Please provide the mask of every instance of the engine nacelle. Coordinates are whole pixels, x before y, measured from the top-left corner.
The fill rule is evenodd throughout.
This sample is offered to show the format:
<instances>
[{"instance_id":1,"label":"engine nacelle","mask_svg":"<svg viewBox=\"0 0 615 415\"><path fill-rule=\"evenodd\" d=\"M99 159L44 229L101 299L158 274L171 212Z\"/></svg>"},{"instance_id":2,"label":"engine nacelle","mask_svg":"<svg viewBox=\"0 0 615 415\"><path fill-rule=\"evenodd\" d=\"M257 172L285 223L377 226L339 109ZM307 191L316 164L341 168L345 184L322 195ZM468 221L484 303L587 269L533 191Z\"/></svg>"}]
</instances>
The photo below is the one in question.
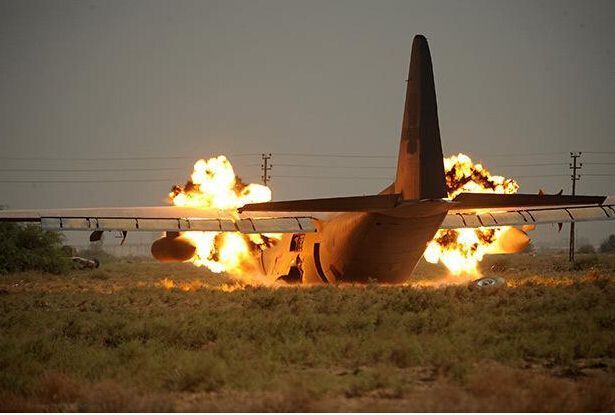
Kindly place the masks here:
<instances>
[{"instance_id":1,"label":"engine nacelle","mask_svg":"<svg viewBox=\"0 0 615 415\"><path fill-rule=\"evenodd\" d=\"M159 261L164 262L182 262L187 261L195 255L196 251L196 247L187 239L175 233L168 233L167 235L157 240L152 244L151 249L152 256Z\"/></svg>"},{"instance_id":2,"label":"engine nacelle","mask_svg":"<svg viewBox=\"0 0 615 415\"><path fill-rule=\"evenodd\" d=\"M523 230L513 227L511 227L498 238L497 242L489 251L490 254L511 254L521 252L529 246L530 239L527 234Z\"/></svg>"}]
</instances>

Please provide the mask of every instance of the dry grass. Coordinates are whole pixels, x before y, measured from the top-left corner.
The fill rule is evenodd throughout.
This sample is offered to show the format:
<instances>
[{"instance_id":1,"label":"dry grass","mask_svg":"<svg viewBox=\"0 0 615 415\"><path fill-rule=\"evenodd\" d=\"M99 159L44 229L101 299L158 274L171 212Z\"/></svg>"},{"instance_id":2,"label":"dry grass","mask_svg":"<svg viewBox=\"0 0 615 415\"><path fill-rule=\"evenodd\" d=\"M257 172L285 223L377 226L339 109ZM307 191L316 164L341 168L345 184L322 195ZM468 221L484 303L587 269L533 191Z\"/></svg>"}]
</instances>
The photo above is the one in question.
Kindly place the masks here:
<instances>
[{"instance_id":1,"label":"dry grass","mask_svg":"<svg viewBox=\"0 0 615 415\"><path fill-rule=\"evenodd\" d=\"M4 276L0 281L0 408L5 411L399 411L615 411L613 365L615 353L615 256L583 256L579 264L571 268L561 256L490 257L483 267L507 278L510 288L476 293L462 286L441 286L441 269L422 263L412 284L401 287L366 286L290 288L239 287L225 277L183 264L170 266L146 262L104 264L101 269L62 276L28 273ZM429 284L429 288L416 288L416 283Z\"/></svg>"}]
</instances>

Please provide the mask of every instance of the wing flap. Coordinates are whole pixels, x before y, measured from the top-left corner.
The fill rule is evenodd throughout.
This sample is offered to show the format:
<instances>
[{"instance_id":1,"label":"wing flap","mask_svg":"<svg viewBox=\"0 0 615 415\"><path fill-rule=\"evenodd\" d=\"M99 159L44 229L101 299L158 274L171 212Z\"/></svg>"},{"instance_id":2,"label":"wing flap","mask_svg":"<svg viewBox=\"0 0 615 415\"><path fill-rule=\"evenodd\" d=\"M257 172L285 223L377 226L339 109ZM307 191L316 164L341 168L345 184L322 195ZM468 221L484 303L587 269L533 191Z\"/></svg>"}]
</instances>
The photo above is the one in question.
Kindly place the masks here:
<instances>
[{"instance_id":1,"label":"wing flap","mask_svg":"<svg viewBox=\"0 0 615 415\"><path fill-rule=\"evenodd\" d=\"M261 219L252 218L240 220L236 222L239 231L246 234L253 233L293 233L316 232L315 224L311 218L303 217L287 217L283 218L259 218Z\"/></svg>"},{"instance_id":2,"label":"wing flap","mask_svg":"<svg viewBox=\"0 0 615 415\"><path fill-rule=\"evenodd\" d=\"M525 213L524 217L528 222L543 223L561 223L571 221L574 219L566 208L562 208L558 209L534 210L532 211L528 210L524 212L523 211L519 212L522 214Z\"/></svg>"},{"instance_id":3,"label":"wing flap","mask_svg":"<svg viewBox=\"0 0 615 415\"><path fill-rule=\"evenodd\" d=\"M47 230L58 231L162 231L178 232L191 231L216 232L239 232L247 234L254 233L297 233L316 232L315 218L307 217L291 216L293 217L254 217L235 220L230 219L186 218L164 219L138 218L107 218L85 217L81 218L69 217L41 217L40 222L42 227Z\"/></svg>"},{"instance_id":4,"label":"wing flap","mask_svg":"<svg viewBox=\"0 0 615 415\"><path fill-rule=\"evenodd\" d=\"M192 219L183 219L185 226L180 230L187 231L219 232L236 232L237 229L233 220L227 219Z\"/></svg>"},{"instance_id":5,"label":"wing flap","mask_svg":"<svg viewBox=\"0 0 615 415\"><path fill-rule=\"evenodd\" d=\"M587 208L573 208L567 209L570 215L575 218L576 221L584 221L593 220L593 218L603 217L607 219L611 219L615 218L615 212L610 209L606 209L605 207L589 207Z\"/></svg>"},{"instance_id":6,"label":"wing flap","mask_svg":"<svg viewBox=\"0 0 615 415\"><path fill-rule=\"evenodd\" d=\"M297 215L290 213L269 212L257 213L248 212L237 218L225 211L170 207L144 207L140 208L96 208L74 209L26 210L8 210L0 211L0 221L39 222L44 229L58 231L156 231L183 232L189 231L259 233L297 233L316 232L316 219L308 215Z\"/></svg>"},{"instance_id":7,"label":"wing flap","mask_svg":"<svg viewBox=\"0 0 615 415\"><path fill-rule=\"evenodd\" d=\"M610 204L603 204L596 206L574 206L570 207L566 206L559 207L545 208L513 209L504 211L476 212L449 212L439 228L445 229L468 228L503 226L518 226L536 224L562 223L592 221L611 220L615 220L615 206L613 198L610 197L605 201Z\"/></svg>"}]
</instances>

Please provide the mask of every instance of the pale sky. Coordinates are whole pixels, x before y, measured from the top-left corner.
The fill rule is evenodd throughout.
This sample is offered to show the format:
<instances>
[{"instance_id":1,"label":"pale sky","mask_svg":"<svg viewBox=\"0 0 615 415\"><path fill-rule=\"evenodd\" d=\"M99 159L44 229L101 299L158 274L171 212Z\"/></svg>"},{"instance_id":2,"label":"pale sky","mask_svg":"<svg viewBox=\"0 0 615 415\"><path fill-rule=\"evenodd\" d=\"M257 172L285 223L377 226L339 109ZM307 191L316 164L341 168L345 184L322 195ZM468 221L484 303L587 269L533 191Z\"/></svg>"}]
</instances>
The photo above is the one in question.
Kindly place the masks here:
<instances>
[{"instance_id":1,"label":"pale sky","mask_svg":"<svg viewBox=\"0 0 615 415\"><path fill-rule=\"evenodd\" d=\"M463 152L481 161L495 173L517 178L523 192L570 190L569 151L584 151L579 194L615 194L615 49L615 1L150 1L0 1L0 201L12 208L162 205L172 184L184 182L195 159L226 153L244 179L259 181L260 152L273 152L272 188L276 199L372 194L387 186L393 177L412 36L420 32L428 38L433 59L444 154ZM615 223L579 224L577 234L596 243L615 230ZM566 241L567 232L559 234L549 225L533 235L539 241ZM384 157L323 157L318 154L340 154Z\"/></svg>"}]
</instances>

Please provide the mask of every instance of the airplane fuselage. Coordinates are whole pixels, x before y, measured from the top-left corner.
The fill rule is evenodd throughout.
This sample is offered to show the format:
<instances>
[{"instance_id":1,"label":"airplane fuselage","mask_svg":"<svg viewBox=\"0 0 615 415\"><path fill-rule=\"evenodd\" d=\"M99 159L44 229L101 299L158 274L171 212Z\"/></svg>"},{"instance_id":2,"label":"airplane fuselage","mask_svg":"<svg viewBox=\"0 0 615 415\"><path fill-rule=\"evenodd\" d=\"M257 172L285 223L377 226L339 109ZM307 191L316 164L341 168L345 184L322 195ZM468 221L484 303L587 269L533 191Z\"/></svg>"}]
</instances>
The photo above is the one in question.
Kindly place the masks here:
<instances>
[{"instance_id":1,"label":"airplane fuselage","mask_svg":"<svg viewBox=\"0 0 615 415\"><path fill-rule=\"evenodd\" d=\"M409 218L381 213L345 213L330 216L319 221L317 233L285 235L272 249L264 251L261 263L265 274L291 282L314 283L328 283L351 282L363 283L373 280L380 283L399 283L407 280L423 253L427 244L434 236L447 213L435 208L433 214Z\"/></svg>"}]
</instances>

